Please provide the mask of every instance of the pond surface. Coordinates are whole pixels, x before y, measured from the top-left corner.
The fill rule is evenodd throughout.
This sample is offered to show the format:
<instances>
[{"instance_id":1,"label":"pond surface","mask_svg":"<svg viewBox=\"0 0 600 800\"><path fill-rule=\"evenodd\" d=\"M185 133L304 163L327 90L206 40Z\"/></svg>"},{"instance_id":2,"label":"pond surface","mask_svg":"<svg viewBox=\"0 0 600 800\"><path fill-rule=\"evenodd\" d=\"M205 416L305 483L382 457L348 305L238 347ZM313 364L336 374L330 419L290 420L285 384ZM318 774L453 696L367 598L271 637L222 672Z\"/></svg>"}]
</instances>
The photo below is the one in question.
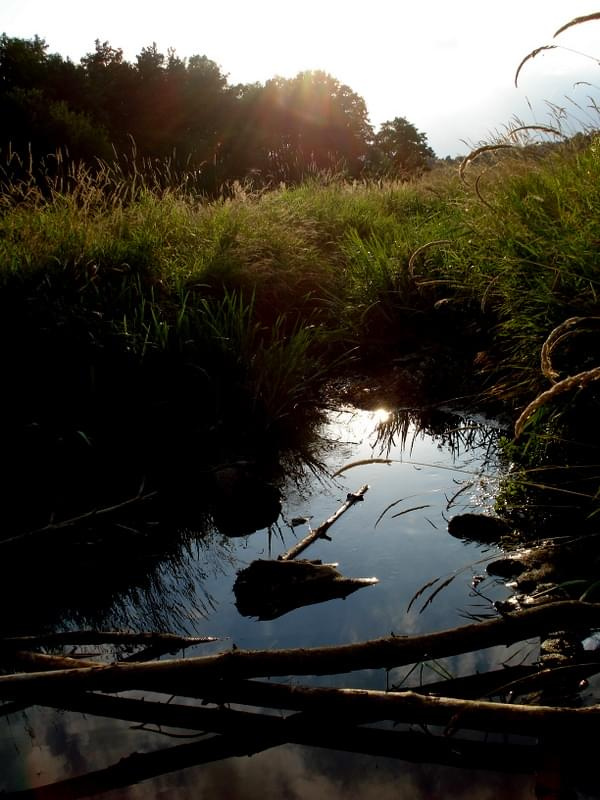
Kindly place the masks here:
<instances>
[{"instance_id":1,"label":"pond surface","mask_svg":"<svg viewBox=\"0 0 600 800\"><path fill-rule=\"evenodd\" d=\"M494 615L493 602L509 595L504 586L485 575L485 563L498 555L498 548L452 538L447 531L447 519L458 513L490 510L497 488L499 469L496 448L498 427L488 422L445 415L423 429L410 413L347 409L332 412L322 430L318 457L324 469L296 467L284 488L283 512L275 525L242 538L226 538L213 529L188 534L163 560L158 559L137 583L118 592L111 588L95 609L93 599L85 596L80 579L81 605L74 596L56 618L44 620L57 629L81 626L114 627L227 637L225 641L189 648L187 655L209 654L234 646L245 649L282 648L357 642L394 633L400 635L439 630ZM104 798L214 797L219 798L378 798L487 797L534 798L535 776L506 774L504 770L462 769L395 758L298 745L280 745L248 757L224 754L202 755L186 769L175 769L133 785L101 793ZM84 797L100 791L63 786L44 794L26 794L26 790L104 769L133 752L152 752L182 744L162 732L108 719L30 707L0 718L0 789L20 797ZM379 581L344 598L306 606L269 621L243 617L236 608L233 587L237 572L258 558L275 558L343 505L348 493L368 483L364 500L351 507L329 530L330 540L319 539L301 557L337 563L339 571L346 577L376 577ZM368 671L311 680L313 684L382 689L434 681L449 674L466 675L494 666L536 659L536 644L499 647L409 669ZM298 517L310 517L309 521L291 527Z\"/></svg>"}]
</instances>

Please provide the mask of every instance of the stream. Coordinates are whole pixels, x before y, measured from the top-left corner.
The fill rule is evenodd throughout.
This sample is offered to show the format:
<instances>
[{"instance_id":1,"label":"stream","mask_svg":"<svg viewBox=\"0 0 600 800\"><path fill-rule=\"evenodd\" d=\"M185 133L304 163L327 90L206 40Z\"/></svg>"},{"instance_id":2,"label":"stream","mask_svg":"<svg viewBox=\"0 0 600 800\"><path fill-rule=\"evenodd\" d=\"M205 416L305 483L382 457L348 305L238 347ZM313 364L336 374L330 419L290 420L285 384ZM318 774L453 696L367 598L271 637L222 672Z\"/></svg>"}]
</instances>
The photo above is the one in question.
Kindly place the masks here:
<instances>
[{"instance_id":1,"label":"stream","mask_svg":"<svg viewBox=\"0 0 600 800\"><path fill-rule=\"evenodd\" d=\"M247 649L286 648L358 642L392 634L403 635L440 630L497 615L493 605L510 594L502 582L486 575L485 565L500 554L498 547L454 538L447 531L448 519L457 514L491 512L502 470L496 446L501 430L493 421L438 412L425 427L412 412L346 408L330 412L319 434L318 467L297 465L283 487L282 514L273 526L242 537L224 537L207 521L203 530L186 532L168 552L139 564L139 575L130 574L129 586L118 573L101 578L91 562L88 575L73 576L72 589L46 599L44 624L56 630L84 627L169 631L182 634L220 637L220 641L188 648L186 655L208 655L232 647ZM282 745L248 756L215 757L202 764L168 772L133 785L100 793L105 798L298 798L434 798L535 798L535 775L511 773L510 769L465 769L390 757L299 745ZM32 707L1 715L0 722L0 791L11 797L55 797L90 796L57 792L39 795L26 790L105 768L133 752L151 752L183 743L165 731L89 715ZM256 559L276 558L345 503L347 495L367 483L369 490L328 531L330 539L319 539L300 557L336 563L344 577L379 579L344 598L303 606L269 621L241 616L232 590L237 573ZM310 679L311 684L380 689L412 686L508 664L531 663L538 653L534 642L488 650L392 671L374 670ZM32 587L23 586L23 598L14 598L14 607L24 606ZM86 584L102 587L86 594Z\"/></svg>"}]
</instances>

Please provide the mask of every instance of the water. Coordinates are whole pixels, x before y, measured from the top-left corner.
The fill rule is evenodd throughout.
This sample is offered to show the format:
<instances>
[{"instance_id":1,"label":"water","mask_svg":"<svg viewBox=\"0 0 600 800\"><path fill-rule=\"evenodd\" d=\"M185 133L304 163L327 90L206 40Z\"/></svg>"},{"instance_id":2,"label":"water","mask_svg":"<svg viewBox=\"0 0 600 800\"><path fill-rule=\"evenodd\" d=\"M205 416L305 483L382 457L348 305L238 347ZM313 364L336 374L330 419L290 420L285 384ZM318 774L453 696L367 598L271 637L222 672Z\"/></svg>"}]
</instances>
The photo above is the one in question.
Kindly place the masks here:
<instances>
[{"instance_id":1,"label":"water","mask_svg":"<svg viewBox=\"0 0 600 800\"><path fill-rule=\"evenodd\" d=\"M394 633L399 635L444 629L493 614L492 602L509 594L503 585L485 576L485 563L498 555L498 548L452 538L447 531L447 518L460 512L490 510L497 487L496 427L483 421L448 418L435 422L436 435L422 431L409 414L347 410L333 412L321 433L320 457L326 471L296 470L286 485L282 515L276 525L243 538L225 538L213 529L191 536L145 570L136 585L117 590L108 579L106 595L96 603L85 595L85 579L79 581L80 595L48 606L49 619L58 628L93 624L98 627L166 628L174 632L227 637L226 641L189 649L188 655L207 654L229 648L282 648L357 642ZM296 745L282 745L248 757L203 754L204 763L102 794L105 798L213 797L249 798L394 797L533 797L533 778L490 771L460 770L452 767ZM182 744L163 733L108 719L31 707L0 718L0 790L15 792L105 768L133 751L150 752ZM301 556L335 563L346 577L377 577L379 581L344 598L302 607L273 620L261 621L239 615L232 588L237 572L258 558L274 558L339 508L347 494L368 483L364 501L354 505L329 530L331 541L319 539ZM533 644L530 649L501 647L422 665L415 669L377 670L313 679L313 683L381 689L391 686L438 680L441 674L461 675L536 656ZM310 515L310 522L292 529L290 519ZM89 785L82 794L48 796L89 796Z\"/></svg>"}]
</instances>

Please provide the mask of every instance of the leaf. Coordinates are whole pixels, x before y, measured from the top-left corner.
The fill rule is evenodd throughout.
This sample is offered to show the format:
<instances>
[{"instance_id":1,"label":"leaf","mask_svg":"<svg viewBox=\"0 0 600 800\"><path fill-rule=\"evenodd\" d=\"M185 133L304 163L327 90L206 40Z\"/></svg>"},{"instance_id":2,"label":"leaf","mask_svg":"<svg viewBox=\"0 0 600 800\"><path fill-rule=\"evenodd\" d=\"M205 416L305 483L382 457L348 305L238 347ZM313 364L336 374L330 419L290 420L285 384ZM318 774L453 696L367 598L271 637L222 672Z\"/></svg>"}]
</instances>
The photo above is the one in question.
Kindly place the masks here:
<instances>
[{"instance_id":1,"label":"leaf","mask_svg":"<svg viewBox=\"0 0 600 800\"><path fill-rule=\"evenodd\" d=\"M379 463L390 464L394 462L394 459L374 458L376 459L368 459L352 462L342 467L334 473L331 477L334 478L342 474L346 471L352 468L359 466L371 464L377 464Z\"/></svg>"},{"instance_id":2,"label":"leaf","mask_svg":"<svg viewBox=\"0 0 600 800\"><path fill-rule=\"evenodd\" d=\"M449 510L451 506L459 495L473 486L475 482L468 482L459 489L450 499L446 498L447 500L446 510Z\"/></svg>"},{"instance_id":3,"label":"leaf","mask_svg":"<svg viewBox=\"0 0 600 800\"><path fill-rule=\"evenodd\" d=\"M419 613L423 613L427 606L431 604L436 596L453 581L457 574L453 574L440 585L436 589L429 597L420 609Z\"/></svg>"},{"instance_id":4,"label":"leaf","mask_svg":"<svg viewBox=\"0 0 600 800\"><path fill-rule=\"evenodd\" d=\"M518 67L516 72L514 81L516 87L518 84L518 78L521 70L527 61L534 58L541 52L552 49L556 49L558 45L546 45L537 48L530 52L521 62Z\"/></svg>"},{"instance_id":5,"label":"leaf","mask_svg":"<svg viewBox=\"0 0 600 800\"><path fill-rule=\"evenodd\" d=\"M84 441L87 446L92 447L93 445L91 440L85 432L80 430L75 431L75 433Z\"/></svg>"},{"instance_id":6,"label":"leaf","mask_svg":"<svg viewBox=\"0 0 600 800\"><path fill-rule=\"evenodd\" d=\"M429 588L431 587L441 579L441 576L428 582L424 585L415 593L411 599L407 608L407 613L409 612L413 604L418 598L421 595Z\"/></svg>"},{"instance_id":7,"label":"leaf","mask_svg":"<svg viewBox=\"0 0 600 800\"><path fill-rule=\"evenodd\" d=\"M555 32L554 37L558 36L558 35L566 30L571 27L582 23L594 20L600 19L600 12L596 12L591 14L583 16L577 17L573 19L561 27Z\"/></svg>"},{"instance_id":8,"label":"leaf","mask_svg":"<svg viewBox=\"0 0 600 800\"><path fill-rule=\"evenodd\" d=\"M582 601L587 601L594 602L599 592L600 588L600 581L596 581L590 585L580 597L579 599Z\"/></svg>"},{"instance_id":9,"label":"leaf","mask_svg":"<svg viewBox=\"0 0 600 800\"><path fill-rule=\"evenodd\" d=\"M407 498L401 498L389 504L378 517L374 525L374 528L376 528L378 524L386 513L389 510Z\"/></svg>"},{"instance_id":10,"label":"leaf","mask_svg":"<svg viewBox=\"0 0 600 800\"><path fill-rule=\"evenodd\" d=\"M392 515L392 518L396 518L403 515L416 510L419 510L430 507L430 504L425 504L427 505L423 505L406 509L396 514Z\"/></svg>"}]
</instances>

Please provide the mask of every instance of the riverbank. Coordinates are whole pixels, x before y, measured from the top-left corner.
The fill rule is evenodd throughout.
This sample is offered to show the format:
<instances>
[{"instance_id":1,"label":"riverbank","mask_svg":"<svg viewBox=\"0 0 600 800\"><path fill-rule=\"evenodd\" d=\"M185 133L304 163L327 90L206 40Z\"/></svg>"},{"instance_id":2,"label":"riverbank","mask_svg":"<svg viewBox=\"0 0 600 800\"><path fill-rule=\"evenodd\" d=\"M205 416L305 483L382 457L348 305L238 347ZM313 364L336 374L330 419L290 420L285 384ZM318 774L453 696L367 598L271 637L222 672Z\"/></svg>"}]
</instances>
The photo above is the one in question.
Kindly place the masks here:
<instances>
[{"instance_id":1,"label":"riverbank","mask_svg":"<svg viewBox=\"0 0 600 800\"><path fill-rule=\"evenodd\" d=\"M9 471L5 513L13 526L29 528L133 496L140 488L159 491L181 509L183 497L206 483L206 471L226 461L262 458L260 468L270 480L281 448L309 444L321 408L331 401L331 387L350 383L356 395L356 375L363 375L363 398L372 393L374 373L382 390L413 406L449 402L503 413L511 422L550 385L540 368L540 351L551 332L569 318L598 318L599 146L594 136L560 144L484 151L459 170L441 166L414 183L348 183L333 177L259 193L238 184L221 200L208 203L178 187L158 189L150 175L115 180L108 168L94 172L72 165L68 182L57 181L43 196L31 182L4 187L0 220L0 321L4 377L3 438ZM505 497L524 503L518 492L529 483L557 482L591 512L597 507L597 451L597 384L592 381L541 402L507 450L527 471ZM553 343L552 358L558 381L596 367L598 336L593 324L581 324ZM543 480L528 481L531 470L550 465Z\"/></svg>"}]
</instances>

